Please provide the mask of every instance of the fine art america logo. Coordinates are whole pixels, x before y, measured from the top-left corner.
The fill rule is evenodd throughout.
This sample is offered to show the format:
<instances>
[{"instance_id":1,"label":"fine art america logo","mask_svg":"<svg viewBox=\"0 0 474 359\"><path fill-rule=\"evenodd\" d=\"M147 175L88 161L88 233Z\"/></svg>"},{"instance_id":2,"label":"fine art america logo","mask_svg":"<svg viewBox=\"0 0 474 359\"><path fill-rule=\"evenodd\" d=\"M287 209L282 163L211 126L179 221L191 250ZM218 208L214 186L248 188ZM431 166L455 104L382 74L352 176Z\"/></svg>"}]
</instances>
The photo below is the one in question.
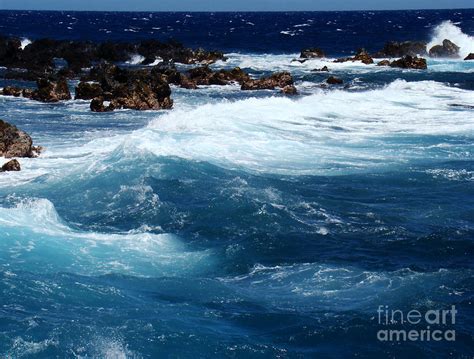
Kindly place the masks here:
<instances>
[{"instance_id":1,"label":"fine art america logo","mask_svg":"<svg viewBox=\"0 0 474 359\"><path fill-rule=\"evenodd\" d=\"M432 309L424 312L416 310L411 310L407 312L397 309L392 309L385 305L380 305L377 310L378 318L378 324L383 327L377 333L377 340L384 342L419 341L456 341L456 333L454 329L456 322L456 315L458 312L453 304L450 309Z\"/></svg>"}]
</instances>

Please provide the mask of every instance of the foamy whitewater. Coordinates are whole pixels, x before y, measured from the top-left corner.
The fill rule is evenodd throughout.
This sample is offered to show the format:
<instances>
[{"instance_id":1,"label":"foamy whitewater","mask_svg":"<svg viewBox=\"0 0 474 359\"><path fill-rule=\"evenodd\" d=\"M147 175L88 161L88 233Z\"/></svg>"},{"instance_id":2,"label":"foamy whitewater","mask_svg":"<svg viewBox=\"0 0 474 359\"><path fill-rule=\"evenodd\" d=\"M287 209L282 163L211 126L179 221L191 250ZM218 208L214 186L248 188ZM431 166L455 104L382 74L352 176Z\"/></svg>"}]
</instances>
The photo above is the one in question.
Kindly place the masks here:
<instances>
[{"instance_id":1,"label":"foamy whitewater","mask_svg":"<svg viewBox=\"0 0 474 359\"><path fill-rule=\"evenodd\" d=\"M431 39L429 47L448 38L461 47L462 56L474 50L472 10L367 13L227 14L180 14L27 13L29 31L18 35L34 38L45 35L44 22L55 24L58 35L71 36L69 27L85 36L100 22L100 36L133 36L159 36L161 27L176 37L205 36L188 40L201 45L226 40L228 61L212 65L213 69L240 67L255 77L278 71L291 71L300 95L291 98L272 91L242 92L238 86L204 86L197 91L173 87L173 111L91 113L88 101L72 100L57 104L45 104L20 98L0 97L0 117L27 131L45 150L38 159L20 159L23 171L0 174L0 357L148 358L165 357L303 357L422 358L467 357L473 352L474 226L474 61L428 59L428 71L407 70L356 63L332 63L332 58L346 53L344 41L325 59L294 62L298 50L267 47L259 51L243 47L234 34L261 33L293 39L296 48L308 31L329 31L335 44L341 33L360 32L351 39L353 49L378 40L376 33L357 26L368 21L375 27L404 27L411 39ZM403 311L457 308L456 342L420 342L387 343L377 340L377 308L382 305ZM321 87L329 74L311 71L325 65L349 87ZM21 12L0 12L8 32L16 32ZM144 60L132 54L127 67ZM274 35L266 26L278 23ZM384 34L396 40L398 31ZM211 36L218 29L224 40Z\"/></svg>"}]
</instances>

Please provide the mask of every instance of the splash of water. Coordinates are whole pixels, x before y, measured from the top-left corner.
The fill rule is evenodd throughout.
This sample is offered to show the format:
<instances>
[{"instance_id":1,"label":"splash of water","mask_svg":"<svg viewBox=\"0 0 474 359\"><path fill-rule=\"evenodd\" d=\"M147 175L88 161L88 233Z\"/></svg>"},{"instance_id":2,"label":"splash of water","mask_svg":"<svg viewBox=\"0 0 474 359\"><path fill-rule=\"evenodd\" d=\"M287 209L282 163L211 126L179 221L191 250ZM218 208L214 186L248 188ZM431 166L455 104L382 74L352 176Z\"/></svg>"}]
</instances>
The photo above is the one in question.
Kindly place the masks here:
<instances>
[{"instance_id":1,"label":"splash of water","mask_svg":"<svg viewBox=\"0 0 474 359\"><path fill-rule=\"evenodd\" d=\"M460 47L459 53L462 58L464 58L471 53L474 53L474 37L468 35L462 32L461 28L460 28L448 20L441 23L434 29L432 37L430 41L427 46L427 51L433 47L433 46L442 44L444 39L448 39Z\"/></svg>"}]
</instances>

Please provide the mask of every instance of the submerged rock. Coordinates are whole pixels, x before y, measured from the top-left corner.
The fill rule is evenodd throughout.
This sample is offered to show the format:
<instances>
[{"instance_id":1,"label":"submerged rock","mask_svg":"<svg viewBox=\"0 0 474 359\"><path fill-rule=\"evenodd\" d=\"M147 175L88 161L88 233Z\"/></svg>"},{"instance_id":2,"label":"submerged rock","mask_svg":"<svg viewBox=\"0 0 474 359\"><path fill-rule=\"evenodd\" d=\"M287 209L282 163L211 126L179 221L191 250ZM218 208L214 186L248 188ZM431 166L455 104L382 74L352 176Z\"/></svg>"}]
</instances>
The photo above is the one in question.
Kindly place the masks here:
<instances>
[{"instance_id":1,"label":"submerged rock","mask_svg":"<svg viewBox=\"0 0 474 359\"><path fill-rule=\"evenodd\" d=\"M343 84L343 80L339 78L332 76L331 76L325 81L329 84L334 85L339 84Z\"/></svg>"},{"instance_id":2,"label":"submerged rock","mask_svg":"<svg viewBox=\"0 0 474 359\"><path fill-rule=\"evenodd\" d=\"M319 48L309 48L301 51L300 57L304 59L315 58L321 58L325 57L325 55L324 51Z\"/></svg>"},{"instance_id":3,"label":"submerged rock","mask_svg":"<svg viewBox=\"0 0 474 359\"><path fill-rule=\"evenodd\" d=\"M409 56L406 56L402 58L394 61L390 63L390 67L395 67L409 69L407 68L414 69L427 69L427 64L426 59L422 58Z\"/></svg>"},{"instance_id":4,"label":"submerged rock","mask_svg":"<svg viewBox=\"0 0 474 359\"><path fill-rule=\"evenodd\" d=\"M427 56L426 47L427 43L419 41L406 41L402 42L390 41L392 42L387 42L382 50L372 55L372 57L377 58L392 57L392 58L396 57L413 56Z\"/></svg>"},{"instance_id":5,"label":"submerged rock","mask_svg":"<svg viewBox=\"0 0 474 359\"><path fill-rule=\"evenodd\" d=\"M5 96L11 96L18 97L23 96L23 89L22 89L18 87L11 86L7 86L3 89L2 94Z\"/></svg>"},{"instance_id":6,"label":"submerged rock","mask_svg":"<svg viewBox=\"0 0 474 359\"><path fill-rule=\"evenodd\" d=\"M186 88L196 88L197 85L227 85L231 83L237 83L242 84L246 81L250 80L250 76L241 69L237 67L231 70L225 70L223 69L216 72L212 71L209 67L205 66L189 70L185 79L181 79L185 86L182 87L189 86Z\"/></svg>"},{"instance_id":7,"label":"submerged rock","mask_svg":"<svg viewBox=\"0 0 474 359\"><path fill-rule=\"evenodd\" d=\"M25 132L19 129L15 126L8 123L0 119L0 156L4 156L5 158L18 157L36 157L42 149L35 147L32 146L33 142L30 136Z\"/></svg>"},{"instance_id":8,"label":"submerged rock","mask_svg":"<svg viewBox=\"0 0 474 359\"><path fill-rule=\"evenodd\" d=\"M388 60L381 60L383 61L379 61L377 64L377 66L390 66L390 61Z\"/></svg>"},{"instance_id":9,"label":"submerged rock","mask_svg":"<svg viewBox=\"0 0 474 359\"><path fill-rule=\"evenodd\" d=\"M281 91L283 94L290 95L296 95L299 93L294 85L288 85L284 87L283 87Z\"/></svg>"},{"instance_id":10,"label":"submerged rock","mask_svg":"<svg viewBox=\"0 0 474 359\"><path fill-rule=\"evenodd\" d=\"M356 61L360 61L365 64L371 64L374 62L371 56L367 53L365 49L359 49L354 57L340 58L333 61L335 63L341 63L350 61L354 62Z\"/></svg>"},{"instance_id":11,"label":"submerged rock","mask_svg":"<svg viewBox=\"0 0 474 359\"><path fill-rule=\"evenodd\" d=\"M353 60L358 61L360 61L365 64L370 64L374 63L374 62L371 56L367 53L365 49L359 49L357 53L354 57Z\"/></svg>"},{"instance_id":12,"label":"submerged rock","mask_svg":"<svg viewBox=\"0 0 474 359\"><path fill-rule=\"evenodd\" d=\"M444 39L442 45L436 45L432 47L429 51L429 55L430 57L441 58L458 58L459 56L459 49L461 48L449 40L448 39Z\"/></svg>"},{"instance_id":13,"label":"submerged rock","mask_svg":"<svg viewBox=\"0 0 474 359\"><path fill-rule=\"evenodd\" d=\"M21 169L20 163L15 159L13 159L4 164L0 169L0 172L15 171L20 171Z\"/></svg>"},{"instance_id":14,"label":"submerged rock","mask_svg":"<svg viewBox=\"0 0 474 359\"><path fill-rule=\"evenodd\" d=\"M330 71L328 67L326 66L324 66L324 67L311 70L314 72L328 72Z\"/></svg>"}]
</instances>

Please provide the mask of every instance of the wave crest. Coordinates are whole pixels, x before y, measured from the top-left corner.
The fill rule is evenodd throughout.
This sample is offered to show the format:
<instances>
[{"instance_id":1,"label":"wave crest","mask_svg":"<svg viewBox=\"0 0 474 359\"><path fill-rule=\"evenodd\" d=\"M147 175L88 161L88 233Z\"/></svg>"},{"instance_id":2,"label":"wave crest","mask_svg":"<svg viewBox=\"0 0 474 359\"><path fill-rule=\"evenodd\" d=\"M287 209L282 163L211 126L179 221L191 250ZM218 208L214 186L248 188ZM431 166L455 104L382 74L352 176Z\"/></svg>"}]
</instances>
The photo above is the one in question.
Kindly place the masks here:
<instances>
[{"instance_id":1,"label":"wave crest","mask_svg":"<svg viewBox=\"0 0 474 359\"><path fill-rule=\"evenodd\" d=\"M470 54L470 53L474 53L474 37L468 35L462 32L462 30L452 22L449 20L443 22L434 29L432 37L430 41L427 46L427 51L436 45L442 44L444 39L448 39L460 47L459 54L463 58Z\"/></svg>"}]
</instances>

